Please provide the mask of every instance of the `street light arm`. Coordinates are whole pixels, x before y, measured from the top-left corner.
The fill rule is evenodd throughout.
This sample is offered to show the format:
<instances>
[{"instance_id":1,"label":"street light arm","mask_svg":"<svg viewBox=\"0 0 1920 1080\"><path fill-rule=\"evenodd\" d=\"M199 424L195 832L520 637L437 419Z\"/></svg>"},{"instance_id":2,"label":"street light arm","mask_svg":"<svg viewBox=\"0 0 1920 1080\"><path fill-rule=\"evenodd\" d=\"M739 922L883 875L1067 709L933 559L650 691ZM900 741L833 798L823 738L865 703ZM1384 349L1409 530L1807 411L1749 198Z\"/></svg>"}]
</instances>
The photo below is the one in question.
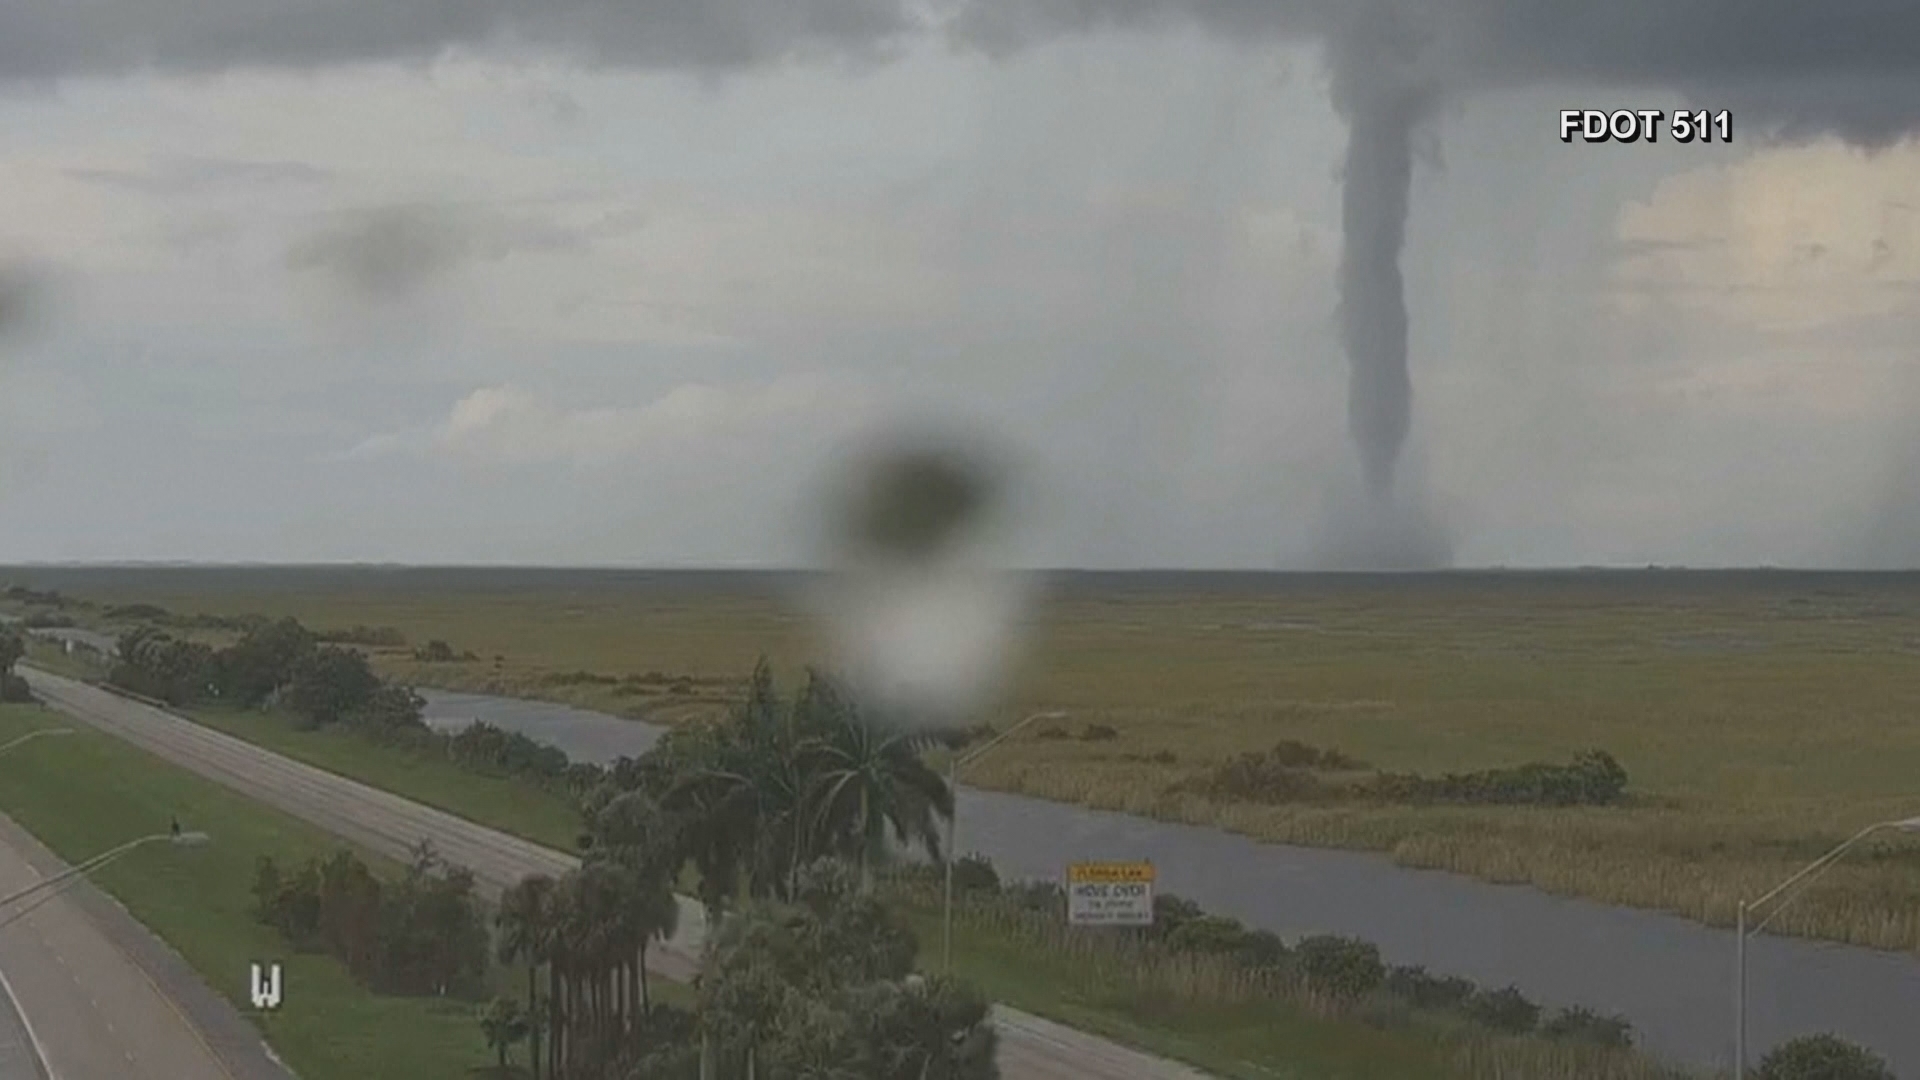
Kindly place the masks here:
<instances>
[{"instance_id":1,"label":"street light arm","mask_svg":"<svg viewBox=\"0 0 1920 1080\"><path fill-rule=\"evenodd\" d=\"M4 897L0 897L0 907L16 902L29 896L96 869L144 844L170 838L168 834L158 834L129 841L93 857Z\"/></svg>"},{"instance_id":2,"label":"street light arm","mask_svg":"<svg viewBox=\"0 0 1920 1080\"><path fill-rule=\"evenodd\" d=\"M1051 711L1036 713L1028 716L983 744L957 757L954 762L955 769L976 759L1030 724L1042 719L1057 719L1067 715L1063 712Z\"/></svg>"},{"instance_id":3,"label":"street light arm","mask_svg":"<svg viewBox=\"0 0 1920 1080\"><path fill-rule=\"evenodd\" d=\"M0 745L0 753L3 753L38 737L72 733L71 729L63 727L51 727L34 730Z\"/></svg>"},{"instance_id":4,"label":"street light arm","mask_svg":"<svg viewBox=\"0 0 1920 1080\"><path fill-rule=\"evenodd\" d=\"M1793 886L1822 873L1845 853L1868 836L1880 830L1901 826L1903 822L1888 821L1867 826L1769 891L1747 905L1750 911L1756 911ZM1784 910L1792 898L1778 905L1774 911ZM1755 926L1750 932L1758 932L1760 926Z\"/></svg>"}]
</instances>

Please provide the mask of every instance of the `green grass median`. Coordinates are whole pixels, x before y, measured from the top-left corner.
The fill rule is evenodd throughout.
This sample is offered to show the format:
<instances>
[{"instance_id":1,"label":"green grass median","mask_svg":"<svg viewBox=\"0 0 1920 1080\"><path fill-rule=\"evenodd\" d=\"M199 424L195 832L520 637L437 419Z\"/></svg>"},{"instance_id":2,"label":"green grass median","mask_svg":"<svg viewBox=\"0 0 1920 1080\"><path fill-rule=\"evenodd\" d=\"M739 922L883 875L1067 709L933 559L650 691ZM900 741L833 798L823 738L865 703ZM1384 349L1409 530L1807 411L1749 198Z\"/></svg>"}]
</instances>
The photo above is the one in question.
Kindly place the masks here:
<instances>
[{"instance_id":1,"label":"green grass median","mask_svg":"<svg viewBox=\"0 0 1920 1080\"><path fill-rule=\"evenodd\" d=\"M376 743L340 726L309 730L298 730L285 715L229 709L197 709L188 714L194 720L268 750L558 850L574 851L582 824L578 811L566 796L517 778L485 775L443 758Z\"/></svg>"},{"instance_id":2,"label":"green grass median","mask_svg":"<svg viewBox=\"0 0 1920 1080\"><path fill-rule=\"evenodd\" d=\"M246 974L253 963L274 958L284 963L284 1007L255 1021L277 1054L305 1080L436 1080L460 1077L491 1062L470 1002L377 996L354 983L342 966L329 957L291 954L274 931L254 920L251 888L257 859L269 855L282 865L296 865L341 847L339 839L39 706L0 706L0 742L38 728L59 725L77 729L70 737L35 740L0 757L0 809L68 862L78 862L138 836L165 830L171 818L212 836L207 846L179 849L157 846L134 852L92 875L94 881L180 954L214 989L245 1010ZM393 864L363 855L380 870Z\"/></svg>"}]
</instances>

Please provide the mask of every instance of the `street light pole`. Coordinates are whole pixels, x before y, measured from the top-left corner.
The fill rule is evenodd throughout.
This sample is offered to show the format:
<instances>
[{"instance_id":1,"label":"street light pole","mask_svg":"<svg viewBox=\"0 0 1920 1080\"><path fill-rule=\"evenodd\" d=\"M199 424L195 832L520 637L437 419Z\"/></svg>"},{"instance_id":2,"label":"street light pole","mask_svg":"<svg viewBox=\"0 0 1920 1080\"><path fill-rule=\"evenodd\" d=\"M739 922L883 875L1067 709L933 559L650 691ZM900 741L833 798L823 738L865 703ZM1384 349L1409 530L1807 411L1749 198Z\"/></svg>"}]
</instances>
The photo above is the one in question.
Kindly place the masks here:
<instances>
[{"instance_id":1,"label":"street light pole","mask_svg":"<svg viewBox=\"0 0 1920 1080\"><path fill-rule=\"evenodd\" d=\"M1747 981L1746 974L1747 901L1743 899L1738 903L1736 965L1736 1022L1734 1064L1734 1080L1745 1080L1746 1018L1745 998Z\"/></svg>"},{"instance_id":2,"label":"street light pole","mask_svg":"<svg viewBox=\"0 0 1920 1080\"><path fill-rule=\"evenodd\" d=\"M1883 830L1920 831L1920 816L1869 825L1752 902L1741 900L1738 905L1736 936L1734 1080L1746 1080L1746 946L1748 937L1759 933L1776 916L1802 895L1811 884L1849 850L1870 835ZM1749 916L1759 914L1760 910L1778 896L1781 901L1757 923L1749 927Z\"/></svg>"},{"instance_id":3,"label":"street light pole","mask_svg":"<svg viewBox=\"0 0 1920 1080\"><path fill-rule=\"evenodd\" d=\"M957 781L958 767L976 759L1031 723L1044 719L1061 719L1067 714L1060 711L1047 711L1029 715L985 743L964 755L957 752L950 755L948 765L948 789L953 801L952 812L949 816L945 868L943 915L943 965L945 973L950 975L952 970L952 920L954 873L954 862L957 855L957 823L959 804Z\"/></svg>"}]
</instances>

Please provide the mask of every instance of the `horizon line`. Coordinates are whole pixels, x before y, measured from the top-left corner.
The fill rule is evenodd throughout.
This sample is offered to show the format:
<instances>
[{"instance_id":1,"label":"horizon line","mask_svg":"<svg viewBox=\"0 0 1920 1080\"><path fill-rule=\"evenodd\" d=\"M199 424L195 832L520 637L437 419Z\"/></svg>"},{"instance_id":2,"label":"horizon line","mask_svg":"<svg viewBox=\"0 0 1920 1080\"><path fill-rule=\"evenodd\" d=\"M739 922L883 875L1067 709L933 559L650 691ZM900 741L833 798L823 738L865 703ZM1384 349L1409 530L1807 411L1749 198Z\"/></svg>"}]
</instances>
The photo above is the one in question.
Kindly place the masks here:
<instances>
[{"instance_id":1,"label":"horizon line","mask_svg":"<svg viewBox=\"0 0 1920 1080\"><path fill-rule=\"evenodd\" d=\"M1588 563L1584 564L1486 564L1423 568L1192 566L1145 565L1129 566L1028 566L1004 568L1011 573L1118 574L1224 574L1391 575L1663 572L1726 573L1909 573L1920 570L1920 564L1911 567L1755 564ZM812 574L832 572L830 567L817 565L482 562L411 562L384 560L279 561L263 560L126 559L122 560L52 560L0 561L0 569L44 570L179 569L490 570L604 571L608 572Z\"/></svg>"}]
</instances>

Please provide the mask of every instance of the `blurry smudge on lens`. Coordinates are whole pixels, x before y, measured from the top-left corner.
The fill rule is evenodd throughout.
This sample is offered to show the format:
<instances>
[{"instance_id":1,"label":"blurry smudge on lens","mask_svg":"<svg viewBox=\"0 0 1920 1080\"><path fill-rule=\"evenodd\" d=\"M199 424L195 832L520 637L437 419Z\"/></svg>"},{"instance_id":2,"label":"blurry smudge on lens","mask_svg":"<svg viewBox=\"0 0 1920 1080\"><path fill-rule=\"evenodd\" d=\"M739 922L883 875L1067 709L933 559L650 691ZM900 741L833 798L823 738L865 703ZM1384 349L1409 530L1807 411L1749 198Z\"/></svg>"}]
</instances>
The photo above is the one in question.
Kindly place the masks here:
<instances>
[{"instance_id":1,"label":"blurry smudge on lens","mask_svg":"<svg viewBox=\"0 0 1920 1080\"><path fill-rule=\"evenodd\" d=\"M1000 693L1017 650L1019 629L1026 604L1026 578L1007 568L1002 549L1011 522L1010 467L986 438L914 429L877 438L838 464L826 503L830 572L818 598L835 652L835 665L870 713L899 726L928 730L975 724Z\"/></svg>"}]
</instances>

